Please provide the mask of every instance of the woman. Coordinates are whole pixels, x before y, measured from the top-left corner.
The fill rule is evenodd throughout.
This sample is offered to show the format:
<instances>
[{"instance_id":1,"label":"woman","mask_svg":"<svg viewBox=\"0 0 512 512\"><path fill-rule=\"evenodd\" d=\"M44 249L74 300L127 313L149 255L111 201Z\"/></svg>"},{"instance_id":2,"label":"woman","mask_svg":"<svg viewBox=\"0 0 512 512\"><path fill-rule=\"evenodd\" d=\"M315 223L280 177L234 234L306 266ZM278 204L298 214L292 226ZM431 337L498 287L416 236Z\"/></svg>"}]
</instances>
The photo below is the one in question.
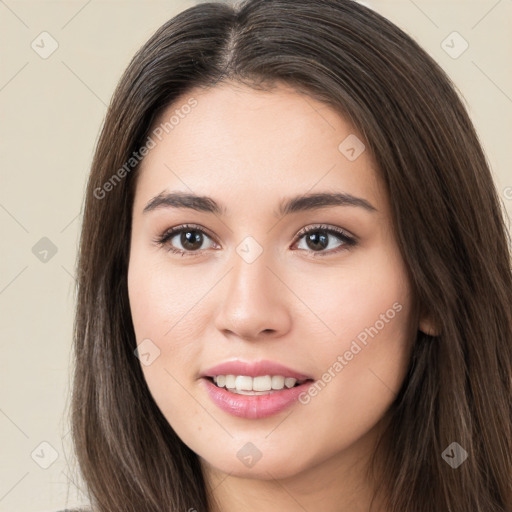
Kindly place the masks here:
<instances>
[{"instance_id":1,"label":"woman","mask_svg":"<svg viewBox=\"0 0 512 512\"><path fill-rule=\"evenodd\" d=\"M95 511L172 511L297 510L407 512L510 512L512 508L512 283L509 241L502 207L471 121L447 76L411 38L378 14L349 0L249 0L236 7L211 2L190 8L163 25L134 57L114 94L96 150L88 185L79 257L72 426L78 462Z\"/></svg>"}]
</instances>

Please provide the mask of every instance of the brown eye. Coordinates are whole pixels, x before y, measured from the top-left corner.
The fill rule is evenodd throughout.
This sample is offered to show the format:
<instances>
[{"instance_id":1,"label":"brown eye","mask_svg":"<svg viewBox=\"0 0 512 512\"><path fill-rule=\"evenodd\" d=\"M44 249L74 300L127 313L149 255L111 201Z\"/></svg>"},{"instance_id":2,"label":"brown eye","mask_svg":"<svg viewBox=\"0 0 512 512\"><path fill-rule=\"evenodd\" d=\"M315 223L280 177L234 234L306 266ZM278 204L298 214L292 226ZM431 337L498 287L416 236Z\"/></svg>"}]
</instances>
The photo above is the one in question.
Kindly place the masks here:
<instances>
[{"instance_id":1,"label":"brown eye","mask_svg":"<svg viewBox=\"0 0 512 512\"><path fill-rule=\"evenodd\" d=\"M212 240L201 228L194 226L183 226L178 226L167 231L159 238L155 241L159 245L164 246L170 251L174 253L181 254L182 256L189 255L195 256L194 255L208 248L203 247L205 240Z\"/></svg>"},{"instance_id":2,"label":"brown eye","mask_svg":"<svg viewBox=\"0 0 512 512\"><path fill-rule=\"evenodd\" d=\"M202 233L196 230L183 230L180 235L180 242L182 246L185 250L189 250L194 251L200 249L203 241L203 237Z\"/></svg>"},{"instance_id":3,"label":"brown eye","mask_svg":"<svg viewBox=\"0 0 512 512\"><path fill-rule=\"evenodd\" d=\"M329 242L329 236L324 233L318 232L311 232L305 235L306 244L310 249L315 251L324 249L328 246Z\"/></svg>"},{"instance_id":4,"label":"brown eye","mask_svg":"<svg viewBox=\"0 0 512 512\"><path fill-rule=\"evenodd\" d=\"M305 247L297 247L301 250L310 251L319 255L330 254L336 253L354 246L357 243L355 238L350 236L341 229L327 226L316 226L302 230L299 234L299 242L305 241ZM338 239L339 243L336 245L332 246L332 244L336 242L331 242L332 239Z\"/></svg>"}]
</instances>

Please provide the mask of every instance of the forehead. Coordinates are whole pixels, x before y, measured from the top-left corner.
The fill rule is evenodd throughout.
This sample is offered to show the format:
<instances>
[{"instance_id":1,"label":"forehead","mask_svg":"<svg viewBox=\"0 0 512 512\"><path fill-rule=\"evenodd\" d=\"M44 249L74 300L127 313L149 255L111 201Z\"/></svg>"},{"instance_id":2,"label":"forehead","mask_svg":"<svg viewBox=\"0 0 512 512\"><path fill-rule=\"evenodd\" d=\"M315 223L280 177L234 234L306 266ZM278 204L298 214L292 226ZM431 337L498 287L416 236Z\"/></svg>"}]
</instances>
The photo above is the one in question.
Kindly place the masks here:
<instances>
[{"instance_id":1,"label":"forehead","mask_svg":"<svg viewBox=\"0 0 512 512\"><path fill-rule=\"evenodd\" d=\"M276 198L297 193L328 189L365 197L380 209L385 201L371 155L364 149L362 137L347 120L330 106L281 84L269 91L256 90L244 85L226 82L207 89L192 89L168 106L153 126L150 135L156 143L142 162L139 172L136 201L148 200L164 190L178 190L200 194L216 194L226 205L235 196L268 201L274 194Z\"/></svg>"}]
</instances>

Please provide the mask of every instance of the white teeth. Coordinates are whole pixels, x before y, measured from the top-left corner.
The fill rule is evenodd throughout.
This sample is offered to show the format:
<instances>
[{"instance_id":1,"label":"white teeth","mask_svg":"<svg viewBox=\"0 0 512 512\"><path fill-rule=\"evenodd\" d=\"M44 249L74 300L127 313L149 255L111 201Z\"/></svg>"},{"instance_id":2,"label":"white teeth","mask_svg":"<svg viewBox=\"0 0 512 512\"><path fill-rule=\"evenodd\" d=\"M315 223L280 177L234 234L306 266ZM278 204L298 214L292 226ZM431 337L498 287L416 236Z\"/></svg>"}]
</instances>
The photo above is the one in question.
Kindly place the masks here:
<instances>
[{"instance_id":1,"label":"white teeth","mask_svg":"<svg viewBox=\"0 0 512 512\"><path fill-rule=\"evenodd\" d=\"M261 376L255 377L251 380L253 380L252 385L252 390L257 391L268 391L272 389L272 379L271 377L267 375L268 376Z\"/></svg>"},{"instance_id":2,"label":"white teeth","mask_svg":"<svg viewBox=\"0 0 512 512\"><path fill-rule=\"evenodd\" d=\"M225 384L226 388L235 388L235 376L233 375L226 375L225 378Z\"/></svg>"},{"instance_id":3,"label":"white teeth","mask_svg":"<svg viewBox=\"0 0 512 512\"><path fill-rule=\"evenodd\" d=\"M296 379L292 378L285 378L284 383L286 387L290 388L294 386L297 381Z\"/></svg>"},{"instance_id":4,"label":"white teeth","mask_svg":"<svg viewBox=\"0 0 512 512\"><path fill-rule=\"evenodd\" d=\"M268 375L253 377L247 376L223 375L219 375L212 378L218 387L225 387L231 391L242 394L262 394L265 392L276 390L281 390L285 388L293 388L298 381L300 385L303 381L299 381L294 378L286 377L277 375L273 376Z\"/></svg>"},{"instance_id":5,"label":"white teeth","mask_svg":"<svg viewBox=\"0 0 512 512\"><path fill-rule=\"evenodd\" d=\"M286 377L280 376L272 376L271 385L272 388L275 389L282 389L284 388L285 378Z\"/></svg>"},{"instance_id":6,"label":"white teeth","mask_svg":"<svg viewBox=\"0 0 512 512\"><path fill-rule=\"evenodd\" d=\"M248 376L236 376L235 383L235 388L238 390L242 390L249 391L253 390L252 387L252 378Z\"/></svg>"}]
</instances>

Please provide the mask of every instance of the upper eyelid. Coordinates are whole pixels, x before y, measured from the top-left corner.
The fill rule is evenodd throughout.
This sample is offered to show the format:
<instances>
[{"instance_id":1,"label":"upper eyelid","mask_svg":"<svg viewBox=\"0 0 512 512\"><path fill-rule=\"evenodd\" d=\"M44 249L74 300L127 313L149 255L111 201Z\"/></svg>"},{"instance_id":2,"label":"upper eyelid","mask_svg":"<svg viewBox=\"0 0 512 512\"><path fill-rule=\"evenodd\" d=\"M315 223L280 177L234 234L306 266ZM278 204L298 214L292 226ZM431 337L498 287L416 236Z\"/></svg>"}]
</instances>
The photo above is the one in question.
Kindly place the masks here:
<instances>
[{"instance_id":1,"label":"upper eyelid","mask_svg":"<svg viewBox=\"0 0 512 512\"><path fill-rule=\"evenodd\" d=\"M306 234L312 231L318 230L319 231L326 231L332 234L336 234L341 236L345 235L348 238L352 239L357 240L357 237L345 229L343 228L328 225L324 224L312 224L314 225L304 227L297 233L296 237L301 237Z\"/></svg>"},{"instance_id":2,"label":"upper eyelid","mask_svg":"<svg viewBox=\"0 0 512 512\"><path fill-rule=\"evenodd\" d=\"M194 224L186 224L182 225L179 225L165 230L162 235L157 238L162 239L169 237L174 236L179 233L188 229L191 230L196 230L202 232L215 241L215 237L205 228L201 226Z\"/></svg>"}]
</instances>

